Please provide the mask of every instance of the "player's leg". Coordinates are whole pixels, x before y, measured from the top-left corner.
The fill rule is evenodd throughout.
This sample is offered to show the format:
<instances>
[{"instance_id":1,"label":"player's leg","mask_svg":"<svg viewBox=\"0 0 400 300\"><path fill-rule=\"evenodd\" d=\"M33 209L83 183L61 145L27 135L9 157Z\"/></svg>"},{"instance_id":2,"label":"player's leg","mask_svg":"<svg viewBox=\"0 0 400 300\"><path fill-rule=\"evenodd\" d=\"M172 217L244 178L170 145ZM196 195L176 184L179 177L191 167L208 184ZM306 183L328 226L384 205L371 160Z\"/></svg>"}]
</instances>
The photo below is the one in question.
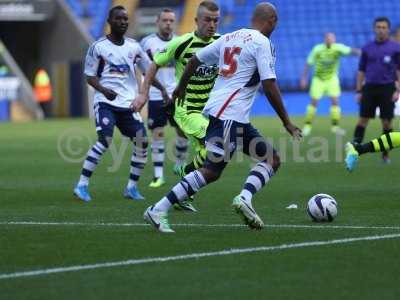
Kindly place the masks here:
<instances>
[{"instance_id":1,"label":"player's leg","mask_svg":"<svg viewBox=\"0 0 400 300\"><path fill-rule=\"evenodd\" d=\"M98 139L88 152L85 161L84 161L79 181L76 185L74 189L74 195L80 199L84 201L90 201L91 197L88 190L89 181L102 156L106 151L109 146L112 142L113 131L115 124L115 117L113 111L106 106L107 105L96 104L95 109L95 114L96 130L98 135Z\"/></svg>"},{"instance_id":2,"label":"player's leg","mask_svg":"<svg viewBox=\"0 0 400 300\"><path fill-rule=\"evenodd\" d=\"M188 155L188 145L189 143L187 138L184 133L179 127L173 118L169 118L169 119L171 126L175 128L176 133L175 148L175 161L174 170L177 169L186 164L186 160Z\"/></svg>"},{"instance_id":3,"label":"player's leg","mask_svg":"<svg viewBox=\"0 0 400 300\"><path fill-rule=\"evenodd\" d=\"M382 131L383 135L389 135L393 130L392 123L392 119L381 118L382 126ZM383 150L382 153L382 160L383 162L388 164L391 162L389 156L389 152L390 148Z\"/></svg>"},{"instance_id":4,"label":"player's leg","mask_svg":"<svg viewBox=\"0 0 400 300\"><path fill-rule=\"evenodd\" d=\"M203 166L206 156L206 151L204 143L206 132L209 121L201 114L195 113L197 114L189 114L182 118L177 122L182 130L189 138L192 150L195 154L192 161L185 165L179 167L175 165L174 171L178 176L183 177L191 172L198 169ZM175 208L187 211L195 212L197 211L189 201L194 199L191 197L186 201L182 202L178 202L175 206Z\"/></svg>"},{"instance_id":5,"label":"player's leg","mask_svg":"<svg viewBox=\"0 0 400 300\"><path fill-rule=\"evenodd\" d=\"M151 150L151 154L154 170L154 176L152 181L149 186L156 188L162 186L165 182L163 171L164 167L165 153L165 149L164 128L167 123L167 116L164 109L163 105L163 101L149 101L148 108L148 127L152 134Z\"/></svg>"},{"instance_id":6,"label":"player's leg","mask_svg":"<svg viewBox=\"0 0 400 300\"><path fill-rule=\"evenodd\" d=\"M375 139L363 144L347 143L345 148L346 156L345 161L347 170L352 171L356 166L358 159L358 157L362 155L367 153L380 152L385 152L391 150L391 149L400 147L400 132L388 132Z\"/></svg>"},{"instance_id":7,"label":"player's leg","mask_svg":"<svg viewBox=\"0 0 400 300\"><path fill-rule=\"evenodd\" d=\"M322 97L324 92L323 81L313 76L310 88L310 94L311 100L310 104L306 107L305 124L303 128L302 132L304 136L308 136L311 132L312 128L312 123L316 114L318 101Z\"/></svg>"},{"instance_id":8,"label":"player's leg","mask_svg":"<svg viewBox=\"0 0 400 300\"><path fill-rule=\"evenodd\" d=\"M219 178L228 162L232 156L236 148L227 146L236 139L235 130L236 123L232 121L223 121L212 117L206 135L207 147L207 158L203 167L190 173L183 177L179 183L173 187L169 193L154 205L150 207L145 211L144 216L145 220L162 232L173 232L168 224L167 215L168 212L174 204L181 202L193 195L203 187L215 181ZM229 139L225 139L227 132Z\"/></svg>"},{"instance_id":9,"label":"player's leg","mask_svg":"<svg viewBox=\"0 0 400 300\"><path fill-rule=\"evenodd\" d=\"M365 130L368 125L370 119L375 117L377 105L373 88L369 86L364 86L360 103L359 108L359 119L355 128L353 136L353 142L356 143L361 144L363 140L365 134Z\"/></svg>"},{"instance_id":10,"label":"player's leg","mask_svg":"<svg viewBox=\"0 0 400 300\"><path fill-rule=\"evenodd\" d=\"M341 117L341 109L339 105L339 99L341 92L340 84L339 82L339 78L336 75L327 82L327 95L330 97L331 101L330 115L331 115L332 128L331 129L333 133L340 135L344 135L345 131L341 128L340 129L339 124Z\"/></svg>"},{"instance_id":11,"label":"player's leg","mask_svg":"<svg viewBox=\"0 0 400 300\"><path fill-rule=\"evenodd\" d=\"M192 161L184 166L175 169L175 173L178 175L183 176L203 166L206 157L206 153L204 141L209 120L201 114L196 113L194 114L190 114L181 120L180 125L181 129L185 134L189 138L192 149L195 154Z\"/></svg>"},{"instance_id":12,"label":"player's leg","mask_svg":"<svg viewBox=\"0 0 400 300\"><path fill-rule=\"evenodd\" d=\"M124 197L136 200L143 200L144 198L139 191L138 186L138 182L147 161L147 154L148 140L146 130L143 122L139 114L128 111L119 114L116 124L123 135L131 139L133 146L130 167L130 171L128 183L124 191Z\"/></svg>"},{"instance_id":13,"label":"player's leg","mask_svg":"<svg viewBox=\"0 0 400 300\"><path fill-rule=\"evenodd\" d=\"M186 161L188 154L188 140L185 134L180 127L181 122L176 121L185 117L186 113L182 111L182 108L175 109L175 107L172 103L164 108L169 122L172 127L174 127L177 135L175 142L175 161L174 170L179 168L186 163Z\"/></svg>"},{"instance_id":14,"label":"player's leg","mask_svg":"<svg viewBox=\"0 0 400 300\"><path fill-rule=\"evenodd\" d=\"M243 133L243 152L253 158L257 163L250 171L240 194L234 198L233 205L237 212L241 214L246 224L250 223L255 228L261 228L263 225L261 218L257 215L253 207L252 200L253 196L262 188L266 185L279 168L280 164L280 157L273 147L267 142L251 124L247 124Z\"/></svg>"},{"instance_id":15,"label":"player's leg","mask_svg":"<svg viewBox=\"0 0 400 300\"><path fill-rule=\"evenodd\" d=\"M150 187L157 188L165 184L164 173L165 148L164 127L159 127L152 130L152 135L151 152L154 170L154 176L152 181L149 185Z\"/></svg>"},{"instance_id":16,"label":"player's leg","mask_svg":"<svg viewBox=\"0 0 400 300\"><path fill-rule=\"evenodd\" d=\"M206 155L207 151L206 151L204 143L204 139L199 139L193 136L189 136L189 138L190 144L192 149L195 154L191 162L180 167L176 167L174 168L175 174L182 177L191 172L202 167L204 164L206 157Z\"/></svg>"},{"instance_id":17,"label":"player's leg","mask_svg":"<svg viewBox=\"0 0 400 300\"><path fill-rule=\"evenodd\" d=\"M393 131L392 121L394 114L395 105L393 101L393 95L396 89L394 85L386 85L380 88L380 100L379 105L380 111L380 115L382 126L382 134L388 134ZM382 159L384 163L390 163L390 160L388 150L382 151Z\"/></svg>"}]
</instances>

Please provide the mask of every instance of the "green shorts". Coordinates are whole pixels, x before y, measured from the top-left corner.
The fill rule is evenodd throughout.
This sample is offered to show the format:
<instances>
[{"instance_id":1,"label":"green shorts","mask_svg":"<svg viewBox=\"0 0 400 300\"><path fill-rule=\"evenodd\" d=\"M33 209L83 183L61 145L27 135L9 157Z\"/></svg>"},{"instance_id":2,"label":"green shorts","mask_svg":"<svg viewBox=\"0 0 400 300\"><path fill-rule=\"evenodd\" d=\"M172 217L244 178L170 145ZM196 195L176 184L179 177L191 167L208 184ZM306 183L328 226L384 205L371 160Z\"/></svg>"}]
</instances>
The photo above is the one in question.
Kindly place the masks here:
<instances>
[{"instance_id":1,"label":"green shorts","mask_svg":"<svg viewBox=\"0 0 400 300\"><path fill-rule=\"evenodd\" d=\"M201 150L204 146L201 140L203 140L206 134L207 126L208 128L209 120L204 116L203 116L201 112L188 114L184 108L180 107L176 107L175 111L174 118L177 124L184 133L189 139L192 145L193 150L197 152Z\"/></svg>"},{"instance_id":2,"label":"green shorts","mask_svg":"<svg viewBox=\"0 0 400 300\"><path fill-rule=\"evenodd\" d=\"M310 90L310 97L313 99L317 100L321 99L325 95L329 97L339 97L341 93L340 85L338 76L333 76L332 78L325 80L323 80L319 78L314 76L312 79Z\"/></svg>"}]
</instances>

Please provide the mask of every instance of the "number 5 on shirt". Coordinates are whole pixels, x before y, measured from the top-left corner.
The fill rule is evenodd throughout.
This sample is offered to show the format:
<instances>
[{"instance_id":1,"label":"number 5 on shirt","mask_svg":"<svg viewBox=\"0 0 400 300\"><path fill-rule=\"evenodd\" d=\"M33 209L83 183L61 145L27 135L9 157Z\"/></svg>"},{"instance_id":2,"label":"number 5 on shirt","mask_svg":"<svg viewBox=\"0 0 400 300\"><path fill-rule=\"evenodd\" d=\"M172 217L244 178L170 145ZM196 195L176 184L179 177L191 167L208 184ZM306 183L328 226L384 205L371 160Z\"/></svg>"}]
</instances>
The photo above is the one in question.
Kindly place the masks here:
<instances>
[{"instance_id":1,"label":"number 5 on shirt","mask_svg":"<svg viewBox=\"0 0 400 300\"><path fill-rule=\"evenodd\" d=\"M239 47L226 47L224 51L224 67L221 69L220 74L224 77L230 77L236 72L237 68L237 61L235 57L236 55L240 55L242 49Z\"/></svg>"}]
</instances>

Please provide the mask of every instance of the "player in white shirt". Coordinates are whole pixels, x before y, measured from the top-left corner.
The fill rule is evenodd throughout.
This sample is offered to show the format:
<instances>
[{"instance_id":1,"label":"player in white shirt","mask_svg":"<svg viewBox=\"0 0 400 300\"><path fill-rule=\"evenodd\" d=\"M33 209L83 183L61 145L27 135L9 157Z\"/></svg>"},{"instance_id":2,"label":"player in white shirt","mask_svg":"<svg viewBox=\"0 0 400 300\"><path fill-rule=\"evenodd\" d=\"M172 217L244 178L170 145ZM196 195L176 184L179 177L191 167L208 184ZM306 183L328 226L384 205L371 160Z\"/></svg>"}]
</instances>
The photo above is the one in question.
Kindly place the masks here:
<instances>
[{"instance_id":1,"label":"player in white shirt","mask_svg":"<svg viewBox=\"0 0 400 300\"><path fill-rule=\"evenodd\" d=\"M80 178L74 189L74 194L80 199L87 202L91 200L88 188L90 178L100 159L107 149L111 145L114 127L118 127L121 133L133 141L133 153L131 159L131 164L129 180L124 193L125 197L137 200L145 199L137 190L137 184L147 158L147 138L146 131L139 112L132 112L129 106L138 93L138 84L135 75L136 66L144 73L150 64L150 60L137 41L123 37L128 27L128 14L124 7L116 6L109 11L108 22L112 32L105 37L100 39L91 45L88 51L85 62L85 73L88 84L95 88L94 103L96 129L98 136L98 140L88 152L87 158L84 162ZM162 90L164 95L169 96L166 91L158 82L157 86Z\"/></svg>"},{"instance_id":2,"label":"player in white shirt","mask_svg":"<svg viewBox=\"0 0 400 300\"><path fill-rule=\"evenodd\" d=\"M210 45L197 52L188 64L173 97L184 99L184 92L190 77L196 68L203 62L219 64L220 72L212 92L203 112L211 119L207 129L206 140L207 157L204 167L187 175L163 198L144 212L144 219L162 232L173 232L168 223L167 212L173 204L186 199L208 184L217 180L235 151L238 145L242 148L244 153L257 160L256 166L252 168L240 194L235 197L232 204L235 210L241 217L246 225L253 229L260 229L265 225L254 209L251 202L253 195L263 187L277 171L280 165L280 159L277 153L273 148L250 123L249 118L250 110L257 90L261 82L268 100L282 121L285 128L295 138L301 138L301 130L291 123L282 101L279 89L276 83L275 66L275 54L269 38L277 23L277 15L274 6L265 2L257 5L252 18L252 29L242 29L225 35Z\"/></svg>"},{"instance_id":3,"label":"player in white shirt","mask_svg":"<svg viewBox=\"0 0 400 300\"><path fill-rule=\"evenodd\" d=\"M175 144L176 165L180 166L184 164L187 156L188 141L183 133L179 128L175 122L172 115L167 111L166 104L160 91L154 87L150 88L148 107L148 127L152 134L151 148L154 171L154 177L149 186L156 188L162 186L165 182L163 171L163 167L165 158L165 151L164 128L167 124L167 120L176 129L177 137ZM156 23L158 31L143 38L140 44L152 60L156 53L164 50L167 44L175 35L173 34L175 22L175 14L173 10L166 8L161 11L157 17ZM175 72L175 67L173 63L165 67L161 67L157 74L157 78L166 89L170 96L176 87Z\"/></svg>"}]
</instances>

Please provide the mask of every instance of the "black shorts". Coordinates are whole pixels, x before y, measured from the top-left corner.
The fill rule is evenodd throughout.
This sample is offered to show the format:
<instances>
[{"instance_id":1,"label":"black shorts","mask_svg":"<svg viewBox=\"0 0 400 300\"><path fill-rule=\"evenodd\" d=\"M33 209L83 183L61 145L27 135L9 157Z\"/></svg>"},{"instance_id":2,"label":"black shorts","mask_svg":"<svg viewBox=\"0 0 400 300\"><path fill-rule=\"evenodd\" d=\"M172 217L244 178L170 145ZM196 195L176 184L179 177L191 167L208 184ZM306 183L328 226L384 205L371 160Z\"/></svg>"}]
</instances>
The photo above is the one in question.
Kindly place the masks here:
<instances>
[{"instance_id":1,"label":"black shorts","mask_svg":"<svg viewBox=\"0 0 400 300\"><path fill-rule=\"evenodd\" d=\"M380 119L392 119L394 116L394 110L395 104L392 100L393 95L396 89L394 83L389 84L377 85L370 84L366 84L363 88L362 92L362 96L360 106L360 117L369 118L375 118L376 108L379 107L380 111Z\"/></svg>"},{"instance_id":2,"label":"black shorts","mask_svg":"<svg viewBox=\"0 0 400 300\"><path fill-rule=\"evenodd\" d=\"M152 100L148 102L148 127L151 131L157 128L164 127L167 125L168 120L171 125L172 126L177 127L177 125L174 119L173 118L173 112L170 111L169 107L165 107L164 102L165 101L159 100L160 101L154 100Z\"/></svg>"},{"instance_id":3,"label":"black shorts","mask_svg":"<svg viewBox=\"0 0 400 300\"><path fill-rule=\"evenodd\" d=\"M277 153L273 146L264 139L260 134L257 129L253 127L250 123L245 124L230 120L221 120L212 116L209 116L209 123L206 134L205 141L207 152L207 156L204 167L216 171L222 171L231 159L234 153L238 148L245 154L257 161L266 161L272 164L272 159Z\"/></svg>"}]
</instances>

